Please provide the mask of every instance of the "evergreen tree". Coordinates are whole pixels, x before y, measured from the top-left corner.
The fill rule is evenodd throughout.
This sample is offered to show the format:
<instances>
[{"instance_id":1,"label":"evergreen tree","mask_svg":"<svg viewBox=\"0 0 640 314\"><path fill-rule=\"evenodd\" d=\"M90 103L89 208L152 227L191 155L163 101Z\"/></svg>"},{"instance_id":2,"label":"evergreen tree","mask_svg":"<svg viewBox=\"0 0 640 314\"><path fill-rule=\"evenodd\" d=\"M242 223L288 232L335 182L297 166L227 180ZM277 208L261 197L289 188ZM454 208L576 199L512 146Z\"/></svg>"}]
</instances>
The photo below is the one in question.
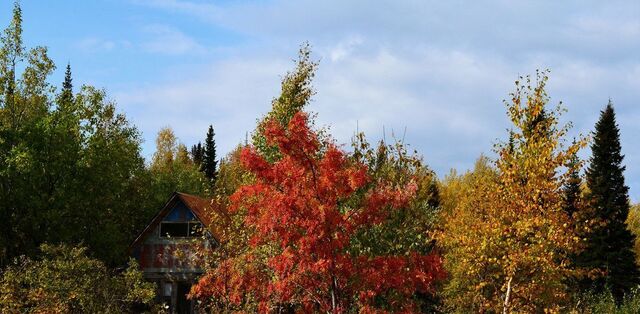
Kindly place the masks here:
<instances>
[{"instance_id":1,"label":"evergreen tree","mask_svg":"<svg viewBox=\"0 0 640 314\"><path fill-rule=\"evenodd\" d=\"M580 161L576 153L572 155L567 166L569 169L569 176L563 188L564 190L564 208L568 215L571 216L580 209L580 205L579 204L581 196L581 188L582 180L579 173L580 169Z\"/></svg>"},{"instance_id":2,"label":"evergreen tree","mask_svg":"<svg viewBox=\"0 0 640 314\"><path fill-rule=\"evenodd\" d=\"M68 62L66 69L64 81L62 85L62 90L61 94L62 102L65 103L69 103L73 101L73 88L71 70L70 64Z\"/></svg>"},{"instance_id":3,"label":"evergreen tree","mask_svg":"<svg viewBox=\"0 0 640 314\"><path fill-rule=\"evenodd\" d=\"M197 142L199 143L197 145L193 145L191 149L191 156L194 163L197 167L200 167L202 163L203 157L203 150L201 142Z\"/></svg>"},{"instance_id":4,"label":"evergreen tree","mask_svg":"<svg viewBox=\"0 0 640 314\"><path fill-rule=\"evenodd\" d=\"M214 138L215 134L212 125L210 125L207 134L205 141L203 154L202 157L202 161L201 170L205 175L211 182L215 182L217 175L216 147Z\"/></svg>"},{"instance_id":5,"label":"evergreen tree","mask_svg":"<svg viewBox=\"0 0 640 314\"><path fill-rule=\"evenodd\" d=\"M600 118L595 127L594 140L591 147L592 155L586 174L586 181L590 191L588 198L592 218L596 223L587 238L587 247L578 260L582 266L601 271L603 275L594 279L590 278L583 280L583 288L592 288L599 292L608 288L618 301L633 287L640 283L640 274L635 264L634 241L634 235L627 229L626 222L630 207L628 192L623 173L626 167L622 165L623 158L619 136L619 130L616 123L614 110L611 101L601 113Z\"/></svg>"}]
</instances>

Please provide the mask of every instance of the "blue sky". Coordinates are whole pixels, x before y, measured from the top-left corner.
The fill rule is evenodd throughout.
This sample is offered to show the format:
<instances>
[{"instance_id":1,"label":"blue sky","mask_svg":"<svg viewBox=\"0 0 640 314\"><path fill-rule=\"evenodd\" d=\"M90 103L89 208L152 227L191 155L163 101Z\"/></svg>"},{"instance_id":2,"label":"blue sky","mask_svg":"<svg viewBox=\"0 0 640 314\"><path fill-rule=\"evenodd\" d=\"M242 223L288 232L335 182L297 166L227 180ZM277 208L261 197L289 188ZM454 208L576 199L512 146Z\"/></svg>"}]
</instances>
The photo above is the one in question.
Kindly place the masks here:
<instances>
[{"instance_id":1,"label":"blue sky","mask_svg":"<svg viewBox=\"0 0 640 314\"><path fill-rule=\"evenodd\" d=\"M573 122L573 134L589 134L608 98L613 99L621 129L627 179L634 202L640 201L640 1L631 1L285 1L107 0L89 1L22 1L26 45L46 45L59 67L52 81L61 82L66 61L72 64L76 84L85 83L104 88L144 135L143 153L148 157L153 153L155 133L163 126L171 126L182 143L190 145L202 139L210 123L216 128L218 149L224 154L251 132L257 118L269 110L271 99L277 95L281 76L291 67L300 42L309 41L320 64L315 84L317 92L310 109L318 113L318 123L329 126L338 141L346 144L357 127L375 140L382 137L383 125L388 139L392 132L418 150L441 177L453 167L464 172L482 152L491 155L492 144L505 137L508 124L502 100L507 98L518 75L534 74L535 69L551 69L549 89L552 103L563 102L568 111L562 119ZM9 23L11 1L1 1L0 20Z\"/></svg>"}]
</instances>

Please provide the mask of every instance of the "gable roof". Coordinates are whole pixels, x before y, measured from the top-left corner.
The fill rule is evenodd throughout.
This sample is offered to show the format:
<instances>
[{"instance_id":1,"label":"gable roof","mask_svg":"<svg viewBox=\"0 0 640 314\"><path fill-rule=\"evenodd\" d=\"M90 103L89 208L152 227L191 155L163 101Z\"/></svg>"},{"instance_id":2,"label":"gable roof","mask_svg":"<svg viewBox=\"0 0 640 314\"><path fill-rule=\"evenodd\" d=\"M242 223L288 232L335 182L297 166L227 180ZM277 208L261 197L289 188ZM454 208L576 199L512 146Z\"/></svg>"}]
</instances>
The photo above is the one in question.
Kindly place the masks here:
<instances>
[{"instance_id":1,"label":"gable roof","mask_svg":"<svg viewBox=\"0 0 640 314\"><path fill-rule=\"evenodd\" d=\"M207 229L212 232L212 236L218 241L219 237L213 232L211 224L211 215L207 212L216 211L226 218L226 214L221 209L216 206L213 206L211 201L189 194L178 192L174 192L160 211L156 214L145 228L129 246L129 252L147 236L164 218L175 206L178 202L182 202Z\"/></svg>"},{"instance_id":2,"label":"gable roof","mask_svg":"<svg viewBox=\"0 0 640 314\"><path fill-rule=\"evenodd\" d=\"M184 193L179 192L175 192L175 194L193 213L205 226L209 227L211 223L210 217L207 213L207 210L211 208L211 202L196 196L191 195Z\"/></svg>"}]
</instances>

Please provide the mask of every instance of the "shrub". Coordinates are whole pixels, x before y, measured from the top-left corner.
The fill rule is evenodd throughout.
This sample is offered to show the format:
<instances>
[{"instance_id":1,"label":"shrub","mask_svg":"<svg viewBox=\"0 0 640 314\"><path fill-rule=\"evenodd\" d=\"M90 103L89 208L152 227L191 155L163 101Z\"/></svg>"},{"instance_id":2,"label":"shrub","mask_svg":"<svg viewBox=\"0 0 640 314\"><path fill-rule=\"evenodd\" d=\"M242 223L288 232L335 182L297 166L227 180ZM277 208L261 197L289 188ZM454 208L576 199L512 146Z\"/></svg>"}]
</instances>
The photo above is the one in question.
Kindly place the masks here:
<instances>
[{"instance_id":1,"label":"shrub","mask_svg":"<svg viewBox=\"0 0 640 314\"><path fill-rule=\"evenodd\" d=\"M40 247L42 253L40 258L35 260L25 257L17 258L14 263L6 268L0 276L0 307L4 312L29 313L123 313L132 312L132 307L136 305L148 306L155 297L155 288L153 284L143 281L142 274L138 269L138 265L134 260L130 260L128 268L121 274L113 274L101 261L87 257L87 249L83 247L72 247L65 245L49 245L45 244Z\"/></svg>"}]
</instances>

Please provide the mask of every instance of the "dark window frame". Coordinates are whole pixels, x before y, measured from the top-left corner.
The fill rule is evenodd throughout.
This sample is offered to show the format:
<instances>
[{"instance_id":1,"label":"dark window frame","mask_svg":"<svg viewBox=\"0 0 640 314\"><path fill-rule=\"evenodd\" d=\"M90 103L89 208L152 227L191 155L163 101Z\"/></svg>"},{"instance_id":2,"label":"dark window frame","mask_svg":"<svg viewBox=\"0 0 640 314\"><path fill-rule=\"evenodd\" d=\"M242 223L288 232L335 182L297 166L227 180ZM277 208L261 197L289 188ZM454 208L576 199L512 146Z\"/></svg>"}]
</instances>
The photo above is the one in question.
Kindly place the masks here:
<instances>
[{"instance_id":1,"label":"dark window frame","mask_svg":"<svg viewBox=\"0 0 640 314\"><path fill-rule=\"evenodd\" d=\"M170 221L161 221L158 227L159 237L162 238L193 238L202 236L203 232L203 224L199 221L176 222ZM180 235L175 235L167 234L170 232L163 232L163 225L181 225L185 225L186 231L185 233L180 232Z\"/></svg>"}]
</instances>

